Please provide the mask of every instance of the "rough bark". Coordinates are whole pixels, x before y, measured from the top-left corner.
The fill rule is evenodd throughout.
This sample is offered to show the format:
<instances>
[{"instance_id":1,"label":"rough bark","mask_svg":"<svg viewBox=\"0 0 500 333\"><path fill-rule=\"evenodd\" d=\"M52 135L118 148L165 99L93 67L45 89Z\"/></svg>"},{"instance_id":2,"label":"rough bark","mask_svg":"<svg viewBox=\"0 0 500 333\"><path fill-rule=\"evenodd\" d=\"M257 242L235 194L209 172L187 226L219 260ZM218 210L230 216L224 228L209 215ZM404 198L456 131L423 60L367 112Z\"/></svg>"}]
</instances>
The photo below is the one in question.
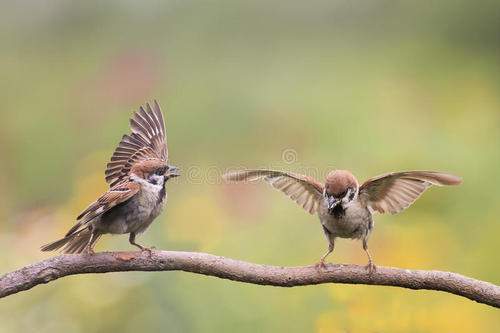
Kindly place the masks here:
<instances>
[{"instance_id":1,"label":"rough bark","mask_svg":"<svg viewBox=\"0 0 500 333\"><path fill-rule=\"evenodd\" d=\"M500 286L463 276L456 273L441 271L412 270L378 266L375 273L369 273L363 266L351 265L328 265L324 270L313 266L295 267L280 267L255 264L203 253L164 251L154 251L150 252L109 252L90 255L61 255L38 262L6 274L0 277L0 298L26 290L58 279L65 276L79 274L131 271L183 271L253 284L286 287L334 283L377 285L399 287L417 290L421 289L441 291L465 297L471 300L500 308Z\"/></svg>"}]
</instances>

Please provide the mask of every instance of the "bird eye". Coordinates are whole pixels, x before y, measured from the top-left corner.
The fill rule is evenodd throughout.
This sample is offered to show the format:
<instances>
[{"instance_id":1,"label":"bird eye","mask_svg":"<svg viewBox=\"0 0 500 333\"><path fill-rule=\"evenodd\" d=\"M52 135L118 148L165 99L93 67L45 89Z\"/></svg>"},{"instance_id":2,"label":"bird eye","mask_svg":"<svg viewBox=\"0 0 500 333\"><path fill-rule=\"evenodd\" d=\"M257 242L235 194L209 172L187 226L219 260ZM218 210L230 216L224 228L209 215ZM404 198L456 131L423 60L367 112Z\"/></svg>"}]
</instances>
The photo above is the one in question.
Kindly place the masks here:
<instances>
[{"instance_id":1,"label":"bird eye","mask_svg":"<svg viewBox=\"0 0 500 333\"><path fill-rule=\"evenodd\" d=\"M344 198L346 196L347 192L347 190L338 195L338 198Z\"/></svg>"},{"instance_id":2,"label":"bird eye","mask_svg":"<svg viewBox=\"0 0 500 333\"><path fill-rule=\"evenodd\" d=\"M167 167L163 167L156 169L154 173L155 174L160 176L164 175L167 169Z\"/></svg>"}]
</instances>

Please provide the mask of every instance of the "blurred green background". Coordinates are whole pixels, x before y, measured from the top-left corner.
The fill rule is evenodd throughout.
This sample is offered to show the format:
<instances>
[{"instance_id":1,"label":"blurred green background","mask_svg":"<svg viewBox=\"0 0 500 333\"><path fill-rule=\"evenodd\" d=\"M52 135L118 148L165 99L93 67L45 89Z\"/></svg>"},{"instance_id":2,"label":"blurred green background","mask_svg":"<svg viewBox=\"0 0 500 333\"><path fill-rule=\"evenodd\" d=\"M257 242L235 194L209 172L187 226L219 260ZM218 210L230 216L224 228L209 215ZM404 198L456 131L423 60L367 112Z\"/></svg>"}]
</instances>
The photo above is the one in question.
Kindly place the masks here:
<instances>
[{"instance_id":1,"label":"blurred green background","mask_svg":"<svg viewBox=\"0 0 500 333\"><path fill-rule=\"evenodd\" d=\"M411 169L434 169L453 172L465 178L462 187L431 189L410 209L398 216L379 216L369 244L377 264L409 268L450 270L498 284L500 280L499 252L500 116L500 2L496 1L286 1L41 1L25 0L0 4L0 252L0 271L4 273L51 255L39 252L39 246L62 235L73 224L76 215L106 189L103 168L122 135L128 131L128 117L143 103L158 98L166 115L171 162L182 168L184 175L168 186L169 200L166 211L139 240L162 249L203 251L258 263L280 265L314 264L327 247L318 220L266 185L221 185L218 177L227 167L270 167L306 173L321 179L330 168L349 168L362 180L384 172ZM492 332L500 326L499 311L449 294L384 287L326 285L288 289L247 285L179 272L157 273L134 272L70 277L0 300L0 332L282 332ZM366 264L360 243L341 239L330 261ZM125 236L105 236L96 250L131 249Z\"/></svg>"}]
</instances>

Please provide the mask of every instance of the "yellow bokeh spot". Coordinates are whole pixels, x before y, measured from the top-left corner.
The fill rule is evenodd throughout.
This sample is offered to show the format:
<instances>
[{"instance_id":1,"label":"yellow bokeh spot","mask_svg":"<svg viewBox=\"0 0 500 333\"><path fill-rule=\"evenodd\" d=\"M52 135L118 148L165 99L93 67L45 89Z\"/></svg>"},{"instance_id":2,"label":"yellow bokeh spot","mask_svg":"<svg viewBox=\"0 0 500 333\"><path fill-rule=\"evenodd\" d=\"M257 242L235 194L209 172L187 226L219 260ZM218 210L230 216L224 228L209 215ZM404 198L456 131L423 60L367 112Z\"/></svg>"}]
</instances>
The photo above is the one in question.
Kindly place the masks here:
<instances>
[{"instance_id":1,"label":"yellow bokeh spot","mask_svg":"<svg viewBox=\"0 0 500 333\"><path fill-rule=\"evenodd\" d=\"M188 242L192 242L198 245L198 250L203 251L212 251L220 242L223 235L223 221L225 217L219 207L214 194L209 189L205 191L182 196L176 199L176 205L168 206L168 223L164 224L168 234L175 235L175 241Z\"/></svg>"}]
</instances>

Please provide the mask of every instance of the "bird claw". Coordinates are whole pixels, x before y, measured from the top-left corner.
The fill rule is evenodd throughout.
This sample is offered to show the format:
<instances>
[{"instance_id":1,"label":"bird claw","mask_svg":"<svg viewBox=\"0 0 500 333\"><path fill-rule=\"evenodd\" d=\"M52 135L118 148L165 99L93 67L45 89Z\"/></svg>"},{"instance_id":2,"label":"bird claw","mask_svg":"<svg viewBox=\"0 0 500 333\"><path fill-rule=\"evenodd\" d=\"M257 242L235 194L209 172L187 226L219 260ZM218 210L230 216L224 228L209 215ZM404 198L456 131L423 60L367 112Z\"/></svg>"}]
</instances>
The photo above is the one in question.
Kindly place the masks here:
<instances>
[{"instance_id":1,"label":"bird claw","mask_svg":"<svg viewBox=\"0 0 500 333\"><path fill-rule=\"evenodd\" d=\"M148 252L149 256L153 253L151 252L157 248L153 246L149 247L146 247L136 243L132 243L132 245L136 246L142 252Z\"/></svg>"},{"instance_id":2,"label":"bird claw","mask_svg":"<svg viewBox=\"0 0 500 333\"><path fill-rule=\"evenodd\" d=\"M150 255L151 257L153 250L157 249L153 246L151 247L141 247L141 252L147 252L149 257Z\"/></svg>"},{"instance_id":3,"label":"bird claw","mask_svg":"<svg viewBox=\"0 0 500 333\"><path fill-rule=\"evenodd\" d=\"M315 268L319 269L320 270L327 270L327 266L323 260L321 260L321 261L315 264Z\"/></svg>"},{"instance_id":4,"label":"bird claw","mask_svg":"<svg viewBox=\"0 0 500 333\"><path fill-rule=\"evenodd\" d=\"M367 273L372 274L376 272L376 267L374 263L370 262L365 266L365 269L369 272Z\"/></svg>"}]
</instances>

